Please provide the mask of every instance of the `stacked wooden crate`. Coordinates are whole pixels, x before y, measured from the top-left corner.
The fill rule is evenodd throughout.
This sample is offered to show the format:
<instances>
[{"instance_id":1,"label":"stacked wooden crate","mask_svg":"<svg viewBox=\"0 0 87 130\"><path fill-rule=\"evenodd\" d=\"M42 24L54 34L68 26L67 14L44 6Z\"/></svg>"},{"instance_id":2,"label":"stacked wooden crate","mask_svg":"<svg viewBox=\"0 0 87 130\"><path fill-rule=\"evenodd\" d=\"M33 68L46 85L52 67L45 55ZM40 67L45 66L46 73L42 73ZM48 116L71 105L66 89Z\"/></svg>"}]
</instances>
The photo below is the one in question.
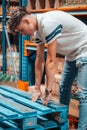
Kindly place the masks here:
<instances>
[{"instance_id":1,"label":"stacked wooden crate","mask_svg":"<svg viewBox=\"0 0 87 130\"><path fill-rule=\"evenodd\" d=\"M42 101L40 100L39 100L36 102L31 101L31 93L26 92L7 86L2 86L1 84L0 89L0 124L0 130L2 129L7 130L6 128L8 128L8 130L14 130L12 129L19 130L26 130L30 129L37 130L44 130L51 129L56 128L54 129L68 130L68 126L67 111L67 106L64 105L57 102L51 101L48 106L46 106L42 105Z\"/></svg>"}]
</instances>

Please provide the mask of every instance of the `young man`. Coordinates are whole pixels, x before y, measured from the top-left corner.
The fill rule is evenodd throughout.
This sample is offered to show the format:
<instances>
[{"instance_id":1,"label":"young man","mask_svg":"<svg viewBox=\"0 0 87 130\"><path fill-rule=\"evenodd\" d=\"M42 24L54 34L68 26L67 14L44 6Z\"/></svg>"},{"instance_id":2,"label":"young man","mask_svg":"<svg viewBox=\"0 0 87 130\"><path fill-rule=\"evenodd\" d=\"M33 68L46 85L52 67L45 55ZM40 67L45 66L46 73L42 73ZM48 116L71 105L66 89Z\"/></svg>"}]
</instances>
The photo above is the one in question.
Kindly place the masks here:
<instances>
[{"instance_id":1,"label":"young man","mask_svg":"<svg viewBox=\"0 0 87 130\"><path fill-rule=\"evenodd\" d=\"M78 83L79 89L78 96L80 103L80 114L79 119L78 130L86 130L87 126L87 26L79 20L69 14L62 11L52 11L35 15L31 15L27 12L25 8L21 7L17 8L19 9L14 10L7 24L9 29L13 34L17 32L19 32L24 35L30 35L30 36L34 35L34 31L36 35L37 49L37 53L35 65L35 75L36 79L35 84L35 90L33 95L32 100L35 101L41 96L41 92L40 88L41 80L43 72L44 60L44 43L48 44L47 45L47 49L46 68L46 76L47 80L46 85L47 89L46 92L46 96L44 100L43 98L43 105L47 105L49 100L50 100L53 82L54 76L54 70L55 70L54 66L56 57L56 53L61 53L59 54L65 55L65 61L64 68L62 74L62 79L60 85L60 102L64 104L69 105L71 88L73 82L76 76L77 76Z\"/></svg>"}]
</instances>

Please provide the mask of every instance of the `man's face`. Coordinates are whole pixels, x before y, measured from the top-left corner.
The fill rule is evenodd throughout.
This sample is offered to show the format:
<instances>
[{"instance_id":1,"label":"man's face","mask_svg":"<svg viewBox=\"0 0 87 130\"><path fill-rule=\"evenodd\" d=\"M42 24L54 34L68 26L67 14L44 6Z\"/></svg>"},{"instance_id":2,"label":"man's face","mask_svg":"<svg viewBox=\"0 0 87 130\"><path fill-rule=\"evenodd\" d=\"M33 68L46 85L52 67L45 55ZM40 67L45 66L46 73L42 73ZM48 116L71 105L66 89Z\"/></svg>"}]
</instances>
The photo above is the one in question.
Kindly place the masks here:
<instances>
[{"instance_id":1,"label":"man's face","mask_svg":"<svg viewBox=\"0 0 87 130\"><path fill-rule=\"evenodd\" d=\"M30 22L27 20L23 18L20 23L17 27L16 30L23 35L30 35L30 36L34 35L35 28L32 22Z\"/></svg>"}]
</instances>

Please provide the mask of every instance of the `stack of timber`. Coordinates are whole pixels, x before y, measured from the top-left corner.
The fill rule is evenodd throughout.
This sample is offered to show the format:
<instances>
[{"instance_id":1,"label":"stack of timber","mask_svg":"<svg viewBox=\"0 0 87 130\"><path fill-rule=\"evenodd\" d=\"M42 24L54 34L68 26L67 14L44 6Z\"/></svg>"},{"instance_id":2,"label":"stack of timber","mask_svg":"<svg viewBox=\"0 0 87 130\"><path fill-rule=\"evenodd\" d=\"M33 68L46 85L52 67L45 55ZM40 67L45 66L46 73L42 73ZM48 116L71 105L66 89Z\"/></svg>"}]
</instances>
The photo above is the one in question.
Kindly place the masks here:
<instances>
[{"instance_id":1,"label":"stack of timber","mask_svg":"<svg viewBox=\"0 0 87 130\"><path fill-rule=\"evenodd\" d=\"M44 106L43 107L41 99L36 102L32 102L31 99L32 93L26 92L25 92L22 90L21 90L7 86L1 85L0 88L0 129L3 130L24 130L29 129L40 130L51 129L55 128L58 130L58 129L63 130L68 130L68 126L67 111L67 106L64 105L59 103L60 102L50 101L48 105L49 106Z\"/></svg>"}]
</instances>

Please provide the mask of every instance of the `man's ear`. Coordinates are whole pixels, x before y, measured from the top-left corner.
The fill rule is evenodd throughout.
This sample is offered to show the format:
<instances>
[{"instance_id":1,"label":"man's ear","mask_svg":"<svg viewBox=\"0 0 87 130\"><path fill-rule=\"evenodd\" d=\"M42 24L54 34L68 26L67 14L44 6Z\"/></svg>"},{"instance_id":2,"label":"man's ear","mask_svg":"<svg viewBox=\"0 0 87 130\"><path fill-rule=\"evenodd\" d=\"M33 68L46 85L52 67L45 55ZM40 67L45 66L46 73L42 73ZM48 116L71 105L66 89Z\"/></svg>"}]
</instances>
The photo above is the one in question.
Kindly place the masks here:
<instances>
[{"instance_id":1,"label":"man's ear","mask_svg":"<svg viewBox=\"0 0 87 130\"><path fill-rule=\"evenodd\" d=\"M23 21L23 23L29 24L29 20L26 18L24 18Z\"/></svg>"}]
</instances>

